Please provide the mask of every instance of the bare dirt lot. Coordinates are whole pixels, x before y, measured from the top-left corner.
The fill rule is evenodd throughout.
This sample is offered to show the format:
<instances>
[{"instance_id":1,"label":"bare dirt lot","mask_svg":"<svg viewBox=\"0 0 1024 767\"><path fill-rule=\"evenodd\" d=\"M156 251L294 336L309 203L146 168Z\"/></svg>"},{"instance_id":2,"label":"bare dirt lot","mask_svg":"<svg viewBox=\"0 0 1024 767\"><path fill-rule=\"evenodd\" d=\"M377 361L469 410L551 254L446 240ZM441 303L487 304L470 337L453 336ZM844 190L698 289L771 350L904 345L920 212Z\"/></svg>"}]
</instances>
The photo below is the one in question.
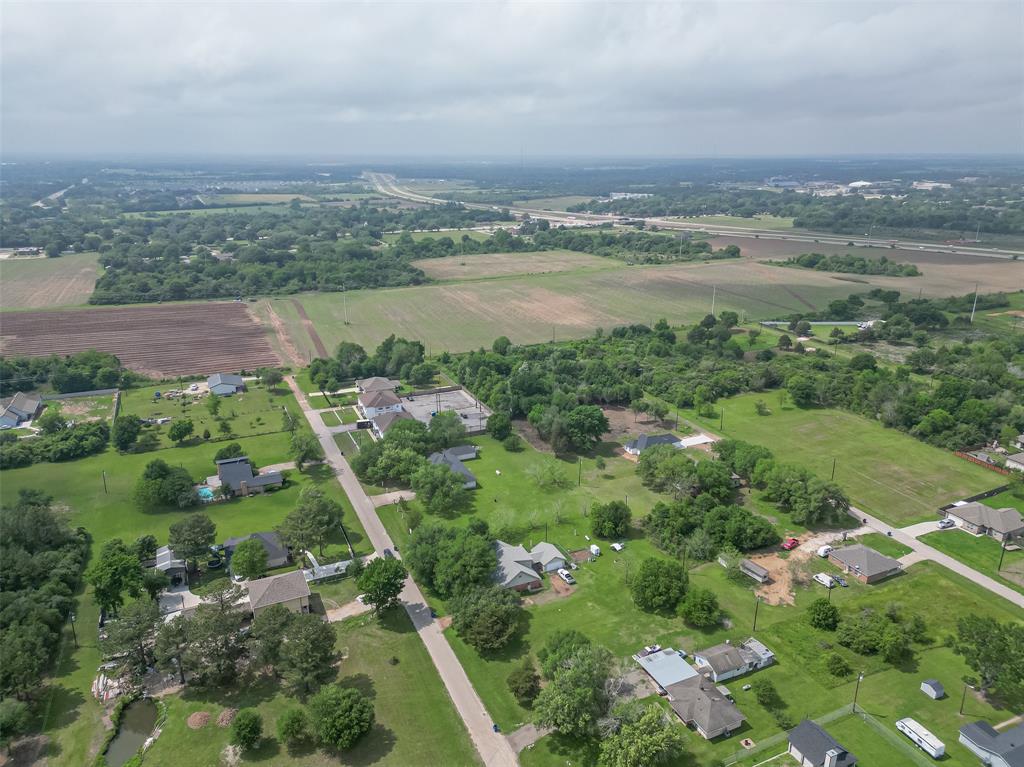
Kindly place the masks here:
<instances>
[{"instance_id":1,"label":"bare dirt lot","mask_svg":"<svg viewBox=\"0 0 1024 767\"><path fill-rule=\"evenodd\" d=\"M540 252L481 254L417 260L411 264L422 270L430 277L437 280L465 280L527 274L537 274L568 271L585 268L616 268L616 263L608 259L584 253L562 250Z\"/></svg>"},{"instance_id":2,"label":"bare dirt lot","mask_svg":"<svg viewBox=\"0 0 1024 767\"><path fill-rule=\"evenodd\" d=\"M610 428L608 440L624 443L641 434L660 434L675 430L675 421L659 421L646 413L638 416L626 407L606 406L601 408L609 423Z\"/></svg>"},{"instance_id":3,"label":"bare dirt lot","mask_svg":"<svg viewBox=\"0 0 1024 767\"><path fill-rule=\"evenodd\" d=\"M36 312L5 313L0 318L0 353L7 355L46 356L54 354L64 355L91 349L114 353L130 369L155 377L237 371L281 364L266 339L264 330L241 302L206 303Z\"/></svg>"}]
</instances>

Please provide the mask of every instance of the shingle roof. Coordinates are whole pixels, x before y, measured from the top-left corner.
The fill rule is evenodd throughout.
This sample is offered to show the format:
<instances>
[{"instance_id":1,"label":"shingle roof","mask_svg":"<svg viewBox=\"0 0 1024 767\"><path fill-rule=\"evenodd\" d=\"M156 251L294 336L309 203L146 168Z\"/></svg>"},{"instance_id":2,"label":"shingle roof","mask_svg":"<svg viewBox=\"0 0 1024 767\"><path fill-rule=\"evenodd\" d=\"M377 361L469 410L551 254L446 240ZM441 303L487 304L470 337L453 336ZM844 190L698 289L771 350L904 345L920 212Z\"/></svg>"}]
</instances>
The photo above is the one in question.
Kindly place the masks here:
<instances>
[{"instance_id":1,"label":"shingle roof","mask_svg":"<svg viewBox=\"0 0 1024 767\"><path fill-rule=\"evenodd\" d=\"M979 721L962 726L960 730L961 736L966 738L978 746L1002 757L1010 767L1024 767L1024 724L1018 725L1012 729L1000 732L984 721Z\"/></svg>"},{"instance_id":2,"label":"shingle roof","mask_svg":"<svg viewBox=\"0 0 1024 767\"><path fill-rule=\"evenodd\" d=\"M744 668L747 664L736 645L720 644L699 652L694 655L701 658L707 663L717 675Z\"/></svg>"},{"instance_id":3,"label":"shingle roof","mask_svg":"<svg viewBox=\"0 0 1024 767\"><path fill-rule=\"evenodd\" d=\"M1024 451L1018 453L1006 456L1008 461L1015 461L1013 462L1024 464Z\"/></svg>"},{"instance_id":4,"label":"shingle roof","mask_svg":"<svg viewBox=\"0 0 1024 767\"><path fill-rule=\"evenodd\" d=\"M679 442L679 438L671 434L653 435L643 434L637 439L627 443L626 447L631 450L635 450L641 452L650 447L663 444L674 444Z\"/></svg>"},{"instance_id":5,"label":"shingle roof","mask_svg":"<svg viewBox=\"0 0 1024 767\"><path fill-rule=\"evenodd\" d=\"M379 390L364 393L359 395L358 400L359 404L365 408L380 408L393 406L402 402L391 390Z\"/></svg>"},{"instance_id":6,"label":"shingle roof","mask_svg":"<svg viewBox=\"0 0 1024 767\"><path fill-rule=\"evenodd\" d=\"M207 382L209 387L213 387L222 384L231 385L237 387L242 387L244 382L241 376L234 374L229 374L217 373L208 377Z\"/></svg>"},{"instance_id":7,"label":"shingle roof","mask_svg":"<svg viewBox=\"0 0 1024 767\"><path fill-rule=\"evenodd\" d=\"M698 675L665 688L670 697L670 705L686 723L693 722L713 737L725 730L732 731L738 729L742 725L746 718L738 708L718 690L716 685Z\"/></svg>"},{"instance_id":8,"label":"shingle roof","mask_svg":"<svg viewBox=\"0 0 1024 767\"><path fill-rule=\"evenodd\" d=\"M977 502L972 502L963 505L950 508L946 510L946 514L958 517L973 524L986 527L1002 534L1015 532L1024 526L1024 519L1018 510L1011 508L994 509L984 504Z\"/></svg>"},{"instance_id":9,"label":"shingle roof","mask_svg":"<svg viewBox=\"0 0 1024 767\"><path fill-rule=\"evenodd\" d=\"M436 452L430 455L428 460L431 464L438 465L446 465L454 472L462 476L468 482L476 483L476 476L464 465L463 460L460 455L465 455L467 459L476 457L476 450L475 446L468 446L472 448L471 452L454 448L447 449L442 452Z\"/></svg>"},{"instance_id":10,"label":"shingle roof","mask_svg":"<svg viewBox=\"0 0 1024 767\"><path fill-rule=\"evenodd\" d=\"M532 567L532 556L522 545L512 545L496 539L494 546L498 558L497 567L493 578L499 585L506 586L512 584L517 577L528 575L534 580L539 580L539 576Z\"/></svg>"},{"instance_id":11,"label":"shingle roof","mask_svg":"<svg viewBox=\"0 0 1024 767\"><path fill-rule=\"evenodd\" d=\"M834 749L840 752L836 767L851 767L857 763L856 757L850 753L825 730L813 721L805 719L789 732L788 741L808 760L817 767L824 764L825 754L829 751Z\"/></svg>"},{"instance_id":12,"label":"shingle roof","mask_svg":"<svg viewBox=\"0 0 1024 767\"><path fill-rule=\"evenodd\" d=\"M289 552L276 532L257 532L249 535L230 538L224 542L224 547L232 552L238 545L247 540L254 539L260 541L267 554L267 567L271 569L286 565L289 560Z\"/></svg>"},{"instance_id":13,"label":"shingle roof","mask_svg":"<svg viewBox=\"0 0 1024 767\"><path fill-rule=\"evenodd\" d=\"M302 571L296 570L285 574L249 581L248 588L250 605L253 610L289 601L302 597L308 597L311 593Z\"/></svg>"},{"instance_id":14,"label":"shingle roof","mask_svg":"<svg viewBox=\"0 0 1024 767\"><path fill-rule=\"evenodd\" d=\"M403 410L387 412L375 417L373 421L378 430L381 434L385 433L391 426L397 420L411 419L413 417L406 411Z\"/></svg>"},{"instance_id":15,"label":"shingle roof","mask_svg":"<svg viewBox=\"0 0 1024 767\"><path fill-rule=\"evenodd\" d=\"M283 478L280 472L272 471L254 475L247 456L241 456L236 458L214 461L218 467L218 475L222 481L236 491L241 489L241 483L245 482L248 487L258 487L283 483Z\"/></svg>"},{"instance_id":16,"label":"shingle roof","mask_svg":"<svg viewBox=\"0 0 1024 767\"><path fill-rule=\"evenodd\" d=\"M900 562L860 543L853 545L833 550L829 556L841 562L851 569L868 577L893 571L901 567Z\"/></svg>"},{"instance_id":17,"label":"shingle roof","mask_svg":"<svg viewBox=\"0 0 1024 767\"><path fill-rule=\"evenodd\" d=\"M550 562L557 559L566 559L557 547L550 543L543 541L533 546L530 551L530 555L533 562L540 565L545 566Z\"/></svg>"},{"instance_id":18,"label":"shingle roof","mask_svg":"<svg viewBox=\"0 0 1024 767\"><path fill-rule=\"evenodd\" d=\"M376 376L356 381L356 386L363 392L369 392L385 390L394 390L400 385L398 381L391 380L385 377Z\"/></svg>"}]
</instances>

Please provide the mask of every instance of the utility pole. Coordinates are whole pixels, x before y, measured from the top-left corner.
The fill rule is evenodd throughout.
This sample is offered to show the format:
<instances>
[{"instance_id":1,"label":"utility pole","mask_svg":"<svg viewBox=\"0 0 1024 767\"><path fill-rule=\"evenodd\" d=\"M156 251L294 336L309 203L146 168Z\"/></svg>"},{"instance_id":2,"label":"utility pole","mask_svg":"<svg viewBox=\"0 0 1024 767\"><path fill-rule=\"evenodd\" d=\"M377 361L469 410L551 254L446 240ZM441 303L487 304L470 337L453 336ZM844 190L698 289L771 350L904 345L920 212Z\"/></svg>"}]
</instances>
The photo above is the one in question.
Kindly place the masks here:
<instances>
[{"instance_id":1,"label":"utility pole","mask_svg":"<svg viewBox=\"0 0 1024 767\"><path fill-rule=\"evenodd\" d=\"M725 430L724 429L724 406L723 406L721 411L720 426L720 432Z\"/></svg>"},{"instance_id":2,"label":"utility pole","mask_svg":"<svg viewBox=\"0 0 1024 767\"><path fill-rule=\"evenodd\" d=\"M69 613L69 620L72 630L74 643L76 648L79 648L79 644L77 639L77 635L75 627L76 617L75 613Z\"/></svg>"},{"instance_id":3,"label":"utility pole","mask_svg":"<svg viewBox=\"0 0 1024 767\"><path fill-rule=\"evenodd\" d=\"M855 693L853 701L852 712L856 714L856 708L860 685L864 677L863 671L858 675L857 684L855 689Z\"/></svg>"},{"instance_id":4,"label":"utility pole","mask_svg":"<svg viewBox=\"0 0 1024 767\"><path fill-rule=\"evenodd\" d=\"M582 478L582 457L580 457L578 464L578 486L581 486Z\"/></svg>"},{"instance_id":5,"label":"utility pole","mask_svg":"<svg viewBox=\"0 0 1024 767\"><path fill-rule=\"evenodd\" d=\"M107 481L105 470L101 471L105 495L108 494Z\"/></svg>"},{"instance_id":6,"label":"utility pole","mask_svg":"<svg viewBox=\"0 0 1024 767\"><path fill-rule=\"evenodd\" d=\"M1001 569L1006 548L1005 544L1005 540L1000 542L1000 555L999 562L997 566L997 574Z\"/></svg>"},{"instance_id":7,"label":"utility pole","mask_svg":"<svg viewBox=\"0 0 1024 767\"><path fill-rule=\"evenodd\" d=\"M756 626L758 614L758 610L759 606L761 600L759 596L755 594L755 605L754 616L753 621L752 632L756 631Z\"/></svg>"},{"instance_id":8,"label":"utility pole","mask_svg":"<svg viewBox=\"0 0 1024 767\"><path fill-rule=\"evenodd\" d=\"M975 315L978 297L978 292L979 286L976 281L976 289L972 309L970 320L970 323L973 324L973 320Z\"/></svg>"},{"instance_id":9,"label":"utility pole","mask_svg":"<svg viewBox=\"0 0 1024 767\"><path fill-rule=\"evenodd\" d=\"M711 313L714 317L715 311L717 286L713 284L713 293L711 309Z\"/></svg>"},{"instance_id":10,"label":"utility pole","mask_svg":"<svg viewBox=\"0 0 1024 767\"><path fill-rule=\"evenodd\" d=\"M959 710L959 715L963 715L967 691L968 688L972 689L976 689L974 686L965 682L964 685L961 702Z\"/></svg>"},{"instance_id":11,"label":"utility pole","mask_svg":"<svg viewBox=\"0 0 1024 767\"><path fill-rule=\"evenodd\" d=\"M836 458L833 458L833 463L830 481L834 480L836 467Z\"/></svg>"}]
</instances>

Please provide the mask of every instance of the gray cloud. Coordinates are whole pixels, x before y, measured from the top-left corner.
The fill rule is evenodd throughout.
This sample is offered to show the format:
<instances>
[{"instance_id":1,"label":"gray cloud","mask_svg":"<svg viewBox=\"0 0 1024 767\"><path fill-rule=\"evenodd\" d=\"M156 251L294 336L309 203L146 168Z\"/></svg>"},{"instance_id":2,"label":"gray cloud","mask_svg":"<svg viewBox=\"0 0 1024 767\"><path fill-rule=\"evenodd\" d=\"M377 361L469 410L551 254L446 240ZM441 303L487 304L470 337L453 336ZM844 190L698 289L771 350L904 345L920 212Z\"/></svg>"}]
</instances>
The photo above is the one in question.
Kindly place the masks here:
<instances>
[{"instance_id":1,"label":"gray cloud","mask_svg":"<svg viewBox=\"0 0 1024 767\"><path fill-rule=\"evenodd\" d=\"M915 152L1018 152L1024 150L1024 2L884 3L815 1L686 4L561 2L557 3L3 3L2 36L2 139L4 153L247 153L353 155L532 154L665 155Z\"/></svg>"}]
</instances>

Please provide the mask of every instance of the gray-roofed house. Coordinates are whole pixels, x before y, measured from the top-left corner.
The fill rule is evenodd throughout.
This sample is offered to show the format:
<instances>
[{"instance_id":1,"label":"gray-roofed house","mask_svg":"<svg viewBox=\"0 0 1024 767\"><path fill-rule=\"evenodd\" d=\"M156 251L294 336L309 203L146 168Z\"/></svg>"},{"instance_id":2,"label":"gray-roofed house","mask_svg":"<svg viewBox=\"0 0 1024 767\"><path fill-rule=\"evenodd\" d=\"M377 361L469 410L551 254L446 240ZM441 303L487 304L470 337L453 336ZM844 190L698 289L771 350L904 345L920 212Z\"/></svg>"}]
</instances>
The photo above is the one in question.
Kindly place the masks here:
<instances>
[{"instance_id":1,"label":"gray-roofed house","mask_svg":"<svg viewBox=\"0 0 1024 767\"><path fill-rule=\"evenodd\" d=\"M975 535L986 535L1000 541L1005 541L1024 536L1024 518L1018 510L1011 508L994 509L980 502L970 502L962 505L949 507L944 510L947 517L951 519L962 529Z\"/></svg>"},{"instance_id":2,"label":"gray-roofed house","mask_svg":"<svg viewBox=\"0 0 1024 767\"><path fill-rule=\"evenodd\" d=\"M811 720L805 719L788 733L788 752L802 767L852 767L857 764L857 757L849 752L824 729Z\"/></svg>"},{"instance_id":3,"label":"gray-roofed house","mask_svg":"<svg viewBox=\"0 0 1024 767\"><path fill-rule=\"evenodd\" d=\"M699 675L695 675L691 678L669 685L665 688L670 706L684 723L692 727L703 737L708 740L721 736L727 736L741 727L746 720L744 715L728 697L712 682Z\"/></svg>"},{"instance_id":4,"label":"gray-roofed house","mask_svg":"<svg viewBox=\"0 0 1024 767\"><path fill-rule=\"evenodd\" d=\"M652 435L642 434L636 439L629 442L625 445L626 452L632 455L639 455L645 450L651 447L664 444L672 445L678 448L681 446L680 438L671 434Z\"/></svg>"},{"instance_id":5,"label":"gray-roofed house","mask_svg":"<svg viewBox=\"0 0 1024 767\"><path fill-rule=\"evenodd\" d=\"M293 613L309 613L309 598L311 593L304 575L299 569L287 573L248 581L247 588L250 607L255 617L263 610L271 606L279 604L283 605Z\"/></svg>"},{"instance_id":6,"label":"gray-roofed house","mask_svg":"<svg viewBox=\"0 0 1024 767\"><path fill-rule=\"evenodd\" d=\"M869 547L859 544L833 549L829 554L829 558L847 573L864 583L874 583L899 573L902 569L902 564L897 560L884 555Z\"/></svg>"},{"instance_id":7,"label":"gray-roofed house","mask_svg":"<svg viewBox=\"0 0 1024 767\"><path fill-rule=\"evenodd\" d=\"M290 553L276 532L257 532L249 535L230 538L224 542L223 546L229 560L237 546L243 542L252 539L259 540L267 554L267 569L274 569L288 565L292 560Z\"/></svg>"},{"instance_id":8,"label":"gray-roofed house","mask_svg":"<svg viewBox=\"0 0 1024 767\"><path fill-rule=\"evenodd\" d=\"M269 488L280 488L283 484L283 475L278 471L269 471L254 475L248 456L239 457L215 461L217 468L217 475L207 478L207 483L210 487L229 486L235 496L245 496L257 493L262 493Z\"/></svg>"},{"instance_id":9,"label":"gray-roofed house","mask_svg":"<svg viewBox=\"0 0 1024 767\"><path fill-rule=\"evenodd\" d=\"M936 679L926 679L921 684L920 689L929 697L936 700L942 699L945 695L944 687L940 681Z\"/></svg>"},{"instance_id":10,"label":"gray-roofed house","mask_svg":"<svg viewBox=\"0 0 1024 767\"><path fill-rule=\"evenodd\" d=\"M235 394L245 389L245 384L241 376L233 374L216 373L208 377L207 382L211 393L220 396L227 396Z\"/></svg>"},{"instance_id":11,"label":"gray-roofed house","mask_svg":"<svg viewBox=\"0 0 1024 767\"><path fill-rule=\"evenodd\" d=\"M766 583L770 578L770 572L765 568L755 563L748 559L742 559L739 564L739 568L741 572L759 583Z\"/></svg>"},{"instance_id":12,"label":"gray-roofed house","mask_svg":"<svg viewBox=\"0 0 1024 767\"><path fill-rule=\"evenodd\" d=\"M494 581L503 588L508 588L520 591L532 590L541 588L542 584L541 578L533 566L533 559L529 552L521 545L512 545L499 540L493 544L499 561L494 576Z\"/></svg>"},{"instance_id":13,"label":"gray-roofed house","mask_svg":"<svg viewBox=\"0 0 1024 767\"><path fill-rule=\"evenodd\" d=\"M670 686L693 678L698 675L696 670L684 660L684 654L671 648L658 649L650 648L654 651L645 651L634 656L634 658L659 688L666 689Z\"/></svg>"},{"instance_id":14,"label":"gray-roofed house","mask_svg":"<svg viewBox=\"0 0 1024 767\"><path fill-rule=\"evenodd\" d=\"M32 420L39 412L42 406L42 400L40 395L17 392L4 406L0 416L0 427L14 428L24 422Z\"/></svg>"},{"instance_id":15,"label":"gray-roofed house","mask_svg":"<svg viewBox=\"0 0 1024 767\"><path fill-rule=\"evenodd\" d=\"M530 550L530 555L535 569L539 569L543 572L550 572L567 567L567 561L565 556L555 545L542 541L533 546Z\"/></svg>"},{"instance_id":16,"label":"gray-roofed house","mask_svg":"<svg viewBox=\"0 0 1024 767\"><path fill-rule=\"evenodd\" d=\"M184 574L186 570L186 564L185 560L179 557L167 546L163 546L157 549L156 555L155 568L165 573L169 576Z\"/></svg>"},{"instance_id":17,"label":"gray-roofed house","mask_svg":"<svg viewBox=\"0 0 1024 767\"><path fill-rule=\"evenodd\" d=\"M373 425L372 427L378 438L383 438L394 423L400 420L408 420L413 418L411 414L404 410L386 412L371 419Z\"/></svg>"},{"instance_id":18,"label":"gray-roofed house","mask_svg":"<svg viewBox=\"0 0 1024 767\"><path fill-rule=\"evenodd\" d=\"M985 721L978 721L960 727L959 741L981 759L982 763L991 767L1024 767L1024 724L999 732Z\"/></svg>"},{"instance_id":19,"label":"gray-roofed house","mask_svg":"<svg viewBox=\"0 0 1024 767\"><path fill-rule=\"evenodd\" d=\"M455 473L461 475L464 481L462 486L467 489L474 489L478 486L476 476L464 465L463 461L477 459L477 447L473 445L463 445L450 448L431 454L428 459L431 464L438 465L446 465Z\"/></svg>"},{"instance_id":20,"label":"gray-roofed house","mask_svg":"<svg viewBox=\"0 0 1024 767\"><path fill-rule=\"evenodd\" d=\"M366 419L371 419L389 412L398 412L403 410L401 401L391 390L381 390L360 394L357 399L358 404Z\"/></svg>"},{"instance_id":21,"label":"gray-roofed house","mask_svg":"<svg viewBox=\"0 0 1024 767\"><path fill-rule=\"evenodd\" d=\"M721 682L770 665L774 662L774 653L759 641L753 638L749 638L743 642L735 645L727 643L716 645L694 654L694 662L698 670L716 682Z\"/></svg>"},{"instance_id":22,"label":"gray-roofed house","mask_svg":"<svg viewBox=\"0 0 1024 767\"><path fill-rule=\"evenodd\" d=\"M1020 452L1018 453L1007 456L1005 466L1009 469L1019 471L1024 471L1024 452Z\"/></svg>"},{"instance_id":23,"label":"gray-roofed house","mask_svg":"<svg viewBox=\"0 0 1024 767\"><path fill-rule=\"evenodd\" d=\"M364 379L357 380L355 383L357 388L360 393L364 393L380 391L393 391L400 387L400 382L385 377L375 376Z\"/></svg>"}]
</instances>

